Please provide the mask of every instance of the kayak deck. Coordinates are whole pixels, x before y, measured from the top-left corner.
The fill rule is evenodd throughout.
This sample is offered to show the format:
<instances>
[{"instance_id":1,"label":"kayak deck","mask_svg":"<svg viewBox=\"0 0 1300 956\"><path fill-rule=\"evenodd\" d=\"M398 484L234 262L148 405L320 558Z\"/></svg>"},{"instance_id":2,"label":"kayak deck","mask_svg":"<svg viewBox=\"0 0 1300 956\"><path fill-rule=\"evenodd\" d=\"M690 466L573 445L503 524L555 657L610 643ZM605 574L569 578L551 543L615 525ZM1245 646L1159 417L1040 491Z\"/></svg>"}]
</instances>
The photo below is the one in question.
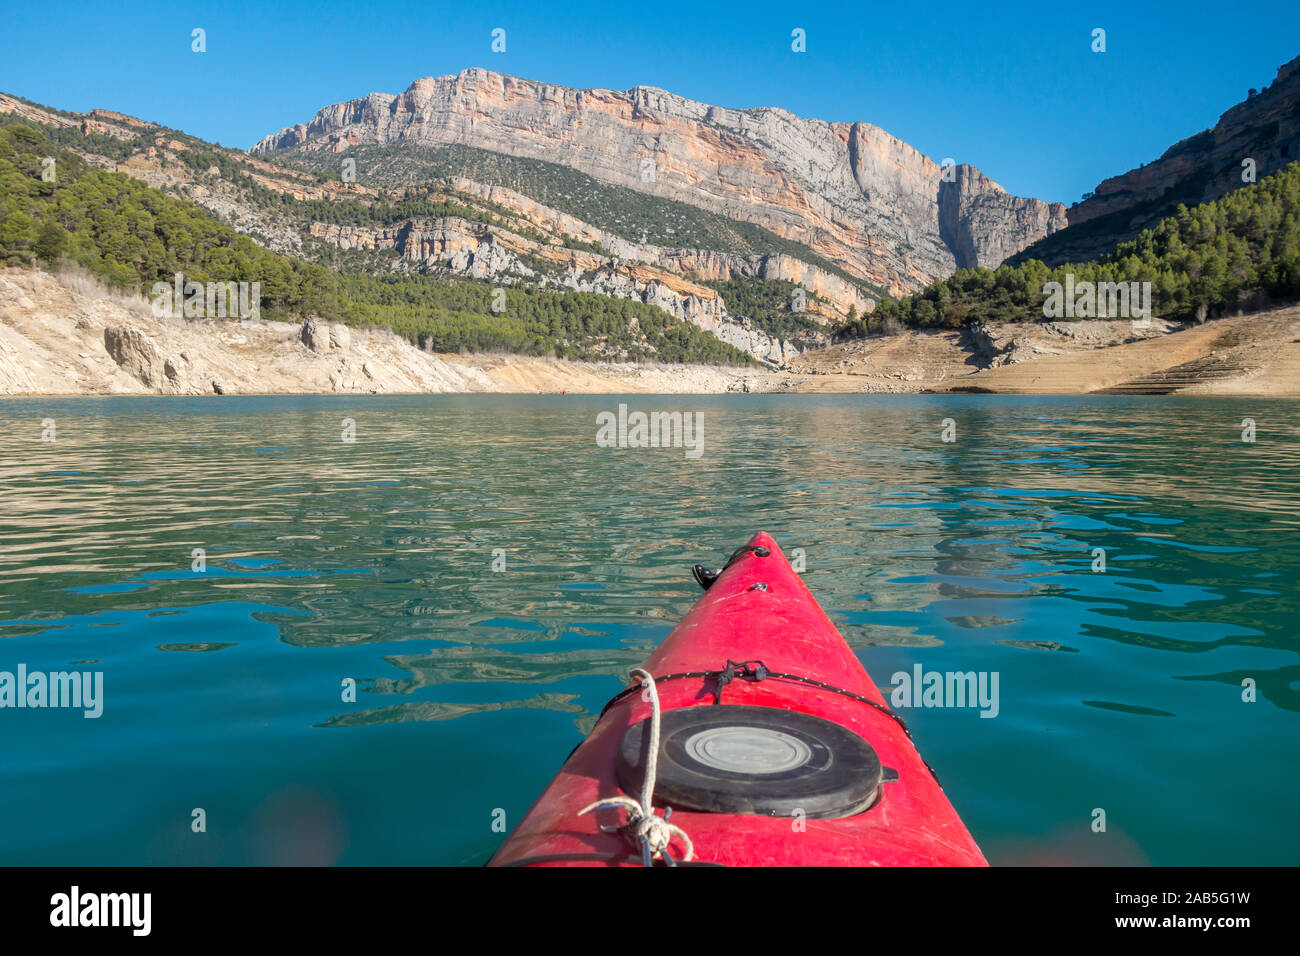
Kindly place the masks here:
<instances>
[{"instance_id":1,"label":"kayak deck","mask_svg":"<svg viewBox=\"0 0 1300 956\"><path fill-rule=\"evenodd\" d=\"M866 810L834 819L818 819L798 811L789 817L674 809L670 820L691 836L697 862L727 865L844 865L865 866L988 865L907 733L853 653L769 536L760 532L738 553L643 667L655 678L662 713L719 704L746 705L807 714L839 725L869 742L886 771L872 804ZM624 810L607 808L579 818L578 810L604 798L629 794L620 787L616 770L621 742L630 728L651 716L651 706L642 693L626 693L616 698L491 860L490 865L641 865L640 855L622 834L601 829L624 823ZM754 663L719 688L718 674L731 662L761 662L765 671L757 681Z\"/></svg>"}]
</instances>

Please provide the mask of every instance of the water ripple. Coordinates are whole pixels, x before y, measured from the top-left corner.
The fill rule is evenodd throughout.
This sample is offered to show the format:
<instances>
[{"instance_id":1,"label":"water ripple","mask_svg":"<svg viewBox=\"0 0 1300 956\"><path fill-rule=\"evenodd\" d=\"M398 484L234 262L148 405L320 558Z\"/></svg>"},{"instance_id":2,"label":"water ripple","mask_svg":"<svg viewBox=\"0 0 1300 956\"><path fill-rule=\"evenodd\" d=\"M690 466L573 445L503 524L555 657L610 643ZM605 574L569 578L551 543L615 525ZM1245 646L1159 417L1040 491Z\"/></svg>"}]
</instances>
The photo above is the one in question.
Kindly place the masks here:
<instances>
[{"instance_id":1,"label":"water ripple","mask_svg":"<svg viewBox=\"0 0 1300 956\"><path fill-rule=\"evenodd\" d=\"M704 413L705 455L689 460L680 449L606 450L595 447L595 415L621 399L472 397L4 400L0 411L0 670L91 663L105 672L105 716L0 710L0 862L105 863L178 862L244 862L267 857L257 842L265 803L305 788L339 840L339 863L482 861L500 838L488 826L497 807L515 822L613 692L697 598L687 567L717 561L760 527L805 556L807 582L881 685L910 667L999 672L1003 698L998 720L940 708L907 714L922 749L993 862L1016 862L1027 843L1051 844L1105 805L1146 859L1161 863L1295 863L1300 843L1290 822L1297 723L1300 434L1294 401L1124 398L636 396L639 407ZM246 839L200 847L180 838L193 807L206 806ZM1237 755L1249 739L1252 774L1203 774L1212 754ZM39 441L44 418L58 422L57 443ZM1256 419L1258 441L1241 441L1242 418ZM943 418L957 421L957 442L940 441ZM356 420L356 442L342 441L342 419Z\"/></svg>"}]
</instances>

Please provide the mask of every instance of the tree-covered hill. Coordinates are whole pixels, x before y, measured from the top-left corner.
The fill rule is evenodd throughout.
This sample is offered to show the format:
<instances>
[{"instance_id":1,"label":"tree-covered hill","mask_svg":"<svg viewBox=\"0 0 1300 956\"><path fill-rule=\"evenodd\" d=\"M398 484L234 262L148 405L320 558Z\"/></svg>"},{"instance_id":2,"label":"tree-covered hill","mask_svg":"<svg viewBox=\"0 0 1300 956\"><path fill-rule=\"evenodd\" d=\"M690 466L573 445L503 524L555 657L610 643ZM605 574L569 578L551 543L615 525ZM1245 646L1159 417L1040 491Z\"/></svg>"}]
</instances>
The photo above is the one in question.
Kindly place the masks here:
<instances>
[{"instance_id":1,"label":"tree-covered hill","mask_svg":"<svg viewBox=\"0 0 1300 956\"><path fill-rule=\"evenodd\" d=\"M726 364L754 364L752 357L700 329L657 308L635 301L573 291L558 292L530 287L507 288L498 293L490 284L478 282L449 282L426 276L376 276L352 274L339 276L345 319L352 324L388 327L418 345L440 351L500 351L575 359L640 360ZM493 312L493 297L504 294L501 312Z\"/></svg>"},{"instance_id":2,"label":"tree-covered hill","mask_svg":"<svg viewBox=\"0 0 1300 956\"><path fill-rule=\"evenodd\" d=\"M826 329L803 313L795 311L792 305L798 285L787 280L779 280L746 278L726 280L701 280L701 284L714 289L720 294L731 313L746 316L755 327L774 337L798 343L803 346L823 344L826 338ZM817 298L811 293L807 293L808 300Z\"/></svg>"},{"instance_id":3,"label":"tree-covered hill","mask_svg":"<svg viewBox=\"0 0 1300 956\"><path fill-rule=\"evenodd\" d=\"M323 267L270 252L193 205L167 196L128 175L93 168L72 151L54 146L43 132L18 123L0 127L0 261L7 264L54 263L65 256L117 288L146 292L156 280L170 282L176 272L198 282L260 282L263 315L276 316L337 313L338 304L332 275Z\"/></svg>"},{"instance_id":4,"label":"tree-covered hill","mask_svg":"<svg viewBox=\"0 0 1300 956\"><path fill-rule=\"evenodd\" d=\"M0 112L0 126L28 126L100 169L121 169L178 199L213 211L216 219L268 249L338 272L416 272L452 279L463 278L467 269L436 260L402 262L405 250L344 244L317 233L319 225L354 227L362 233L405 235L401 226L445 219L459 221L461 228L499 230L542 245L611 256L605 246L451 185L450 176L466 176L534 191L574 214L592 216L607 230L636 239L650 237L666 244L752 254L779 252L842 273L808 249L751 224L729 220L692 207L601 184L564 167L459 147L439 152L430 165L424 158L365 151L325 161L311 154L256 157L175 130L113 114L71 114L1 94L34 110ZM761 303L770 296L761 279L735 278L722 294L730 316L767 332L793 324ZM513 284L544 286L567 286L571 267L562 260L519 253L518 257L533 273L532 277L511 276ZM342 160L357 159L357 182L344 182L340 175ZM825 328L816 328L793 339L805 346L824 340Z\"/></svg>"},{"instance_id":5,"label":"tree-covered hill","mask_svg":"<svg viewBox=\"0 0 1300 956\"><path fill-rule=\"evenodd\" d=\"M385 326L415 342L435 349L494 350L584 358L751 364L753 358L690 324L643 303L569 291L504 290L504 308L494 311L494 288L487 283L407 275L373 276L336 273L321 265L268 250L192 203L168 196L127 175L95 168L74 152L52 142L45 132L19 122L0 125L0 264L52 266L65 259L77 263L114 287L147 294L154 283L182 273L188 282L259 282L263 318L295 319L310 315L362 325Z\"/></svg>"},{"instance_id":6,"label":"tree-covered hill","mask_svg":"<svg viewBox=\"0 0 1300 956\"><path fill-rule=\"evenodd\" d=\"M897 324L918 328L954 328L973 322L1042 320L1048 283L1094 283L1150 283L1153 315L1175 320L1202 319L1277 303L1300 300L1300 162L1294 162L1269 177L1215 201L1191 208L1179 206L1175 214L1098 260L1050 268L1037 259L996 269L964 269L916 294L899 300L883 299L871 314L838 327L837 338L858 338Z\"/></svg>"}]
</instances>

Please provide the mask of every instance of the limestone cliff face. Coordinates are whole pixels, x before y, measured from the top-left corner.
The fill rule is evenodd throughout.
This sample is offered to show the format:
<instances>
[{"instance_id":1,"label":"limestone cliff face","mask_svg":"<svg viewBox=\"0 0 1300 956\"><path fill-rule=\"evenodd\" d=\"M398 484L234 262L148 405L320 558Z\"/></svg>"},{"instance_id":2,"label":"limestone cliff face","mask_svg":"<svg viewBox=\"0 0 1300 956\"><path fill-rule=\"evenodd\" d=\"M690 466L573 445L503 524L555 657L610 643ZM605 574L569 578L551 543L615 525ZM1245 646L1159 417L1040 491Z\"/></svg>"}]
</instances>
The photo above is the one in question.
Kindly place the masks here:
<instances>
[{"instance_id":1,"label":"limestone cliff face","mask_svg":"<svg viewBox=\"0 0 1300 956\"><path fill-rule=\"evenodd\" d=\"M1040 201L1010 196L1000 187L970 165L955 168L953 181L941 181L938 200L940 236L955 256L957 268L995 268L1023 247L1019 237L1036 234L1046 236L1061 228L1058 211Z\"/></svg>"},{"instance_id":2,"label":"limestone cliff face","mask_svg":"<svg viewBox=\"0 0 1300 956\"><path fill-rule=\"evenodd\" d=\"M852 306L858 314L866 314L876 302L851 283L840 276L786 254L744 255L684 248L670 248L650 243L630 241L501 186L487 185L454 176L448 181L451 187L462 193L480 198L519 214L530 223L582 241L599 244L620 259L653 264L673 272L695 275L704 280L728 280L738 278L785 280L802 286L817 297L809 302L810 319L831 323L841 321ZM824 300L828 308L819 313L820 300Z\"/></svg>"},{"instance_id":3,"label":"limestone cliff face","mask_svg":"<svg viewBox=\"0 0 1300 956\"><path fill-rule=\"evenodd\" d=\"M961 240L954 247L941 229L941 167L899 139L868 123L834 123L802 118L777 108L730 109L697 102L648 86L622 92L572 89L470 68L455 76L419 79L400 95L378 93L323 109L308 123L290 127L257 143L255 153L297 147L343 152L351 147L405 141L426 146L459 144L569 166L600 180L764 226L779 235L803 243L858 277L898 294L915 289L970 260L990 265L1066 224L1064 206L1013 197L973 169L963 169L958 191L948 190L950 233Z\"/></svg>"},{"instance_id":4,"label":"limestone cliff face","mask_svg":"<svg viewBox=\"0 0 1300 956\"><path fill-rule=\"evenodd\" d=\"M1215 126L1173 145L1156 161L1100 183L1092 197L1068 209L1069 227L1022 251L1016 259L1039 258L1051 265L1095 258L1174 213L1180 203L1190 206L1212 201L1249 183L1243 180L1243 160L1254 160L1256 181L1300 158L1300 56L1279 68L1273 84L1223 113Z\"/></svg>"}]
</instances>

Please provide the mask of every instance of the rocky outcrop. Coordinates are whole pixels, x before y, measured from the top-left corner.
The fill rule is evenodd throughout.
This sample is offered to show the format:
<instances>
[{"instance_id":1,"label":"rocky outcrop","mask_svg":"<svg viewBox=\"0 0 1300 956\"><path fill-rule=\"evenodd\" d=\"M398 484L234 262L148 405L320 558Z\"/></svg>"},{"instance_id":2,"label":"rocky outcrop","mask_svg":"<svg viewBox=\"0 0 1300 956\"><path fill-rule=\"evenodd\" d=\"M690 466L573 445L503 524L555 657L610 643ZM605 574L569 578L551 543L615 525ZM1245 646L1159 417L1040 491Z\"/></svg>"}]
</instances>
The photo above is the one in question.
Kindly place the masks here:
<instances>
[{"instance_id":1,"label":"rocky outcrop","mask_svg":"<svg viewBox=\"0 0 1300 956\"><path fill-rule=\"evenodd\" d=\"M331 343L329 327L314 317L308 317L303 323L300 333L301 341L312 351L318 353L328 352Z\"/></svg>"},{"instance_id":2,"label":"rocky outcrop","mask_svg":"<svg viewBox=\"0 0 1300 956\"><path fill-rule=\"evenodd\" d=\"M106 326L103 335L105 349L118 366L132 375L149 388L160 387L162 375L174 380L175 376L164 373L165 362L154 342L150 337L133 326L125 325ZM176 366L172 365L173 373Z\"/></svg>"},{"instance_id":3,"label":"rocky outcrop","mask_svg":"<svg viewBox=\"0 0 1300 956\"><path fill-rule=\"evenodd\" d=\"M952 181L941 181L939 192L939 228L941 237L954 256L957 268L995 268L1024 247L1022 237L1026 235L1048 235L1061 228L1060 211L1039 201L1011 196L972 166L955 167Z\"/></svg>"},{"instance_id":4,"label":"rocky outcrop","mask_svg":"<svg viewBox=\"0 0 1300 956\"><path fill-rule=\"evenodd\" d=\"M30 103L0 92L0 114L9 114L34 122L65 129L76 128L84 135L93 134L108 135L121 140L133 139L137 130L148 126L143 121L110 111L97 109L85 114L80 114L50 110L36 104Z\"/></svg>"},{"instance_id":5,"label":"rocky outcrop","mask_svg":"<svg viewBox=\"0 0 1300 956\"><path fill-rule=\"evenodd\" d=\"M231 395L259 393L399 393L519 390L493 381L479 366L422 350L386 330L353 328L336 343L331 329L317 321L330 342L323 353L303 348L301 325L275 321L183 320L154 316L147 300L126 297L82 275L56 276L34 270L0 268L0 394L105 394Z\"/></svg>"},{"instance_id":6,"label":"rocky outcrop","mask_svg":"<svg viewBox=\"0 0 1300 956\"><path fill-rule=\"evenodd\" d=\"M1006 323L976 323L962 327L959 335L960 346L970 352L975 365L980 368L994 368L1083 351L1102 349L1161 337L1183 328L1182 324L1158 318L1152 318L1144 323L1108 320L1082 320L1058 322Z\"/></svg>"},{"instance_id":7,"label":"rocky outcrop","mask_svg":"<svg viewBox=\"0 0 1300 956\"><path fill-rule=\"evenodd\" d=\"M1069 227L1021 251L1012 261L1036 258L1052 265L1096 258L1174 213L1179 204L1190 206L1210 202L1246 185L1244 161L1253 161L1256 181L1300 158L1300 56L1279 68L1273 84L1223 113L1215 126L1173 145L1156 161L1102 182L1088 199L1068 209Z\"/></svg>"},{"instance_id":8,"label":"rocky outcrop","mask_svg":"<svg viewBox=\"0 0 1300 956\"><path fill-rule=\"evenodd\" d=\"M296 147L343 152L354 146L403 142L426 146L458 144L570 166L601 181L693 205L735 219L755 223L801 243L860 278L895 293L912 291L958 267L959 255L940 230L941 166L903 142L869 123L835 123L801 118L778 108L728 109L698 102L647 86L622 92L572 89L470 68L457 75L416 80L402 95L378 93L323 109L309 123L287 128L259 142L254 151L267 152ZM969 175L951 200L952 233L964 240L961 257L989 264L1065 225L1064 206L1014 198L982 175Z\"/></svg>"},{"instance_id":9,"label":"rocky outcrop","mask_svg":"<svg viewBox=\"0 0 1300 956\"><path fill-rule=\"evenodd\" d=\"M818 268L786 254L744 256L703 250L674 249L662 251L657 261L667 268L697 276L701 279L725 281L738 278L789 281L813 294L807 302L809 318L827 323L840 322L852 308L859 316L874 309L875 300L841 277Z\"/></svg>"},{"instance_id":10,"label":"rocky outcrop","mask_svg":"<svg viewBox=\"0 0 1300 956\"><path fill-rule=\"evenodd\" d=\"M505 208L523 217L528 223L580 241L598 245L620 259L646 263L683 274L692 274L704 280L729 280L737 278L752 278L791 281L818 297L809 302L810 318L832 322L841 321L851 308L862 315L874 307L875 301L843 277L785 254L739 255L708 250L666 247L629 241L507 188L483 184L454 176L447 183L456 190ZM823 302L830 308L821 311Z\"/></svg>"}]
</instances>

